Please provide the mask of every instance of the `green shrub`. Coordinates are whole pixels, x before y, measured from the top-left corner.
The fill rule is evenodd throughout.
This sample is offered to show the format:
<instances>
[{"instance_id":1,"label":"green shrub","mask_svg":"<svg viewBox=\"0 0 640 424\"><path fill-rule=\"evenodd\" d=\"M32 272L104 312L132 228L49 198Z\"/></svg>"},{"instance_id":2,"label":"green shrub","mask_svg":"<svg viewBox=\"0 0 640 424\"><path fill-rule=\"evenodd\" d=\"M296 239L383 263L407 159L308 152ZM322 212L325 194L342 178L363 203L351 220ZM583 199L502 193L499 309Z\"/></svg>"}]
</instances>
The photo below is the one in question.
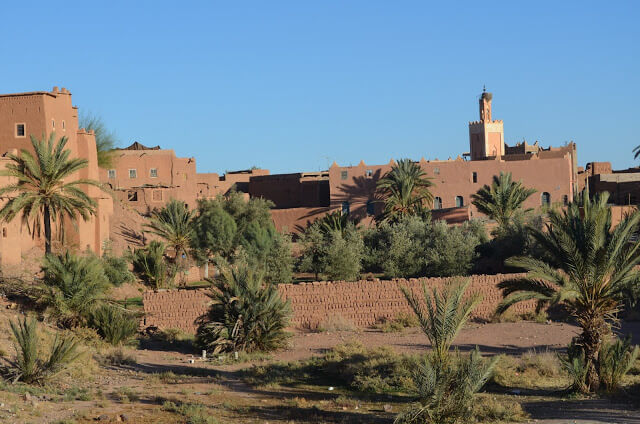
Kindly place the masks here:
<instances>
[{"instance_id":1,"label":"green shrub","mask_svg":"<svg viewBox=\"0 0 640 424\"><path fill-rule=\"evenodd\" d=\"M628 372L634 364L638 356L640 348L637 346L631 347L631 337L629 336L624 339L616 338L615 341L604 343L601 348L598 356L599 368L599 375L601 383L607 392L614 392L620 388L623 378Z\"/></svg>"},{"instance_id":2,"label":"green shrub","mask_svg":"<svg viewBox=\"0 0 640 424\"><path fill-rule=\"evenodd\" d=\"M105 254L102 259L102 263L107 280L113 285L117 287L121 286L123 284L135 281L135 276L129 271L129 267L127 259L123 257L117 257Z\"/></svg>"},{"instance_id":3,"label":"green shrub","mask_svg":"<svg viewBox=\"0 0 640 424\"><path fill-rule=\"evenodd\" d=\"M171 287L176 273L176 269L168 265L164 254L165 248L164 243L157 241L152 241L148 246L134 250L131 260L133 265L133 270L144 283L156 289Z\"/></svg>"},{"instance_id":4,"label":"green shrub","mask_svg":"<svg viewBox=\"0 0 640 424\"><path fill-rule=\"evenodd\" d=\"M42 288L42 293L37 302L47 308L50 315L55 318L59 325L66 327L73 327L85 324L91 311L103 303L109 284L101 263L99 259L93 256L79 256L71 254L67 251L64 255L46 255L43 261L42 270L44 274Z\"/></svg>"},{"instance_id":5,"label":"green shrub","mask_svg":"<svg viewBox=\"0 0 640 424\"><path fill-rule=\"evenodd\" d=\"M450 424L469 422L473 414L473 410L475 395L491 377L497 358L487 361L481 357L480 352L476 349L466 356L458 355L452 360L444 363L435 356L427 355L414 371L413 376L418 401L397 416L394 423Z\"/></svg>"},{"instance_id":6,"label":"green shrub","mask_svg":"<svg viewBox=\"0 0 640 424\"><path fill-rule=\"evenodd\" d=\"M79 357L78 344L74 339L66 337L62 338L57 335L46 358L42 357L39 347L40 342L38 338L36 320L24 318L16 322L10 321L11 330L15 339L14 345L17 355L13 360L7 360L9 367L8 375L15 381L22 381L28 384L41 384L46 382L62 371Z\"/></svg>"},{"instance_id":7,"label":"green shrub","mask_svg":"<svg viewBox=\"0 0 640 424\"><path fill-rule=\"evenodd\" d=\"M208 412L208 408L204 405L191 403L176 403L169 401L163 402L162 409L165 411L174 413L183 416L189 424L218 424L219 422L215 418L210 416Z\"/></svg>"},{"instance_id":8,"label":"green shrub","mask_svg":"<svg viewBox=\"0 0 640 424\"><path fill-rule=\"evenodd\" d=\"M477 257L476 249L484 239L484 226L478 221L466 222L459 226L449 226L445 221L437 221L432 225L430 239L425 253L426 267L426 276L463 276L469 274Z\"/></svg>"},{"instance_id":9,"label":"green shrub","mask_svg":"<svg viewBox=\"0 0 640 424\"><path fill-rule=\"evenodd\" d=\"M235 266L223 268L219 279L217 279L209 295L214 301L206 315L200 318L197 333L197 342L199 346L211 352L234 351L270 351L283 347L289 334L285 331L291 311L289 303L282 300L276 286L271 284L264 284L262 275L255 272L246 264L241 263Z\"/></svg>"},{"instance_id":10,"label":"green shrub","mask_svg":"<svg viewBox=\"0 0 640 424\"><path fill-rule=\"evenodd\" d=\"M96 329L99 335L107 342L113 345L118 345L128 340L137 333L138 325L138 320L131 314L115 306L104 305L92 311L89 320L89 324L92 328Z\"/></svg>"}]
</instances>

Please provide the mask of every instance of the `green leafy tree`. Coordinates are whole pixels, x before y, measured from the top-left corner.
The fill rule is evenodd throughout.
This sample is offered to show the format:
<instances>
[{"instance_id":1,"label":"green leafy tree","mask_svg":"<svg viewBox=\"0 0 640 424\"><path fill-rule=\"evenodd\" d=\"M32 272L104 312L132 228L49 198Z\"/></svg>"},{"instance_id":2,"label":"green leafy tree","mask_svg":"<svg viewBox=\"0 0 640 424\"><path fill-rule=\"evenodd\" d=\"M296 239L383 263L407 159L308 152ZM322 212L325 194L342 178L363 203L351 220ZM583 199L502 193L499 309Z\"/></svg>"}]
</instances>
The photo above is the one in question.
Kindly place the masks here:
<instances>
[{"instance_id":1,"label":"green leafy tree","mask_svg":"<svg viewBox=\"0 0 640 424\"><path fill-rule=\"evenodd\" d=\"M155 235L166 241L167 245L172 248L174 254L172 259L175 263L181 255L187 253L187 249L190 247L195 235L192 223L194 214L184 202L173 199L162 208L152 211L149 223L144 225L145 231Z\"/></svg>"},{"instance_id":2,"label":"green leafy tree","mask_svg":"<svg viewBox=\"0 0 640 424\"><path fill-rule=\"evenodd\" d=\"M49 313L61 326L69 328L85 324L91 312L106 301L106 294L110 286L99 259L94 256L78 256L67 252L60 255L46 255L43 260L42 270L43 274L42 292L36 302L46 307Z\"/></svg>"},{"instance_id":3,"label":"green leafy tree","mask_svg":"<svg viewBox=\"0 0 640 424\"><path fill-rule=\"evenodd\" d=\"M622 304L622 295L629 285L635 283L640 275L635 268L640 262L639 244L634 241L640 219L640 213L630 214L613 229L611 222L611 211L607 204L608 194L604 193L592 199L585 195L581 207L576 203L571 203L564 211L550 210L545 231L532 229L532 234L546 255L539 259L527 257L515 257L507 260L508 265L524 269L528 273L525 277L508 280L499 284L505 297L496 311L502 313L515 303L532 299L538 301L539 306L560 303L566 306L582 330L575 343L583 350L586 369L585 389L589 391L597 390L599 386L598 365L598 353L604 340L610 336L612 323L617 320L616 315Z\"/></svg>"},{"instance_id":4,"label":"green leafy tree","mask_svg":"<svg viewBox=\"0 0 640 424\"><path fill-rule=\"evenodd\" d=\"M485 241L484 226L477 221L466 222L459 226L449 226L445 221L437 221L431 227L431 231L425 254L426 271L425 276L462 276L470 273L478 256L476 250L481 243Z\"/></svg>"},{"instance_id":5,"label":"green leafy tree","mask_svg":"<svg viewBox=\"0 0 640 424\"><path fill-rule=\"evenodd\" d=\"M419 164L408 159L400 159L392 167L377 183L377 191L379 195L384 201L384 211L382 215L382 220L393 220L410 215L416 215L420 216L426 214L432 204L433 196L429 189L434 185L422 169Z\"/></svg>"},{"instance_id":6,"label":"green leafy tree","mask_svg":"<svg viewBox=\"0 0 640 424\"><path fill-rule=\"evenodd\" d=\"M214 287L209 295L213 301L208 312L198 320L197 341L198 345L211 352L256 351L270 351L283 347L289 335L285 330L291 313L289 301L282 300L276 286L264 282L261 273L257 273L244 262L231 267L223 267L220 278L216 280Z\"/></svg>"},{"instance_id":7,"label":"green leafy tree","mask_svg":"<svg viewBox=\"0 0 640 424\"><path fill-rule=\"evenodd\" d=\"M472 202L480 212L488 216L497 222L500 228L504 228L510 223L513 216L520 211L522 211L522 204L537 190L524 187L521 182L512 181L511 173L506 173L500 172L500 176L494 176L491 186L485 185L476 193L472 195Z\"/></svg>"},{"instance_id":8,"label":"green leafy tree","mask_svg":"<svg viewBox=\"0 0 640 424\"><path fill-rule=\"evenodd\" d=\"M193 219L194 236L192 242L192 246L198 253L199 258L204 261L216 255L227 257L233 252L235 246L234 241L236 237L237 230L237 226L232 216L226 212L220 202L216 200L199 200L195 217Z\"/></svg>"},{"instance_id":9,"label":"green leafy tree","mask_svg":"<svg viewBox=\"0 0 640 424\"><path fill-rule=\"evenodd\" d=\"M114 132L109 130L102 119L96 115L86 114L82 114L79 119L79 127L87 130L94 131L96 142L98 165L101 168L113 168L115 161L115 149L118 142L117 138Z\"/></svg>"},{"instance_id":10,"label":"green leafy tree","mask_svg":"<svg viewBox=\"0 0 640 424\"><path fill-rule=\"evenodd\" d=\"M0 188L0 196L12 196L0 210L0 219L6 222L12 221L19 213L26 223L30 224L34 233L40 233L40 222L44 224L45 248L46 254L51 253L52 221L58 221L62 230L63 219L68 218L75 223L79 214L85 221L95 214L96 202L81 189L83 185L101 186L98 182L90 179L71 180L74 174L87 166L87 160L79 158L70 159L70 150L65 149L68 138L62 136L57 142L53 133L46 139L39 140L31 135L31 144L35 153L23 150L18 156L8 152L7 157L11 160L0 175L15 178L15 182Z\"/></svg>"},{"instance_id":11,"label":"green leafy tree","mask_svg":"<svg viewBox=\"0 0 640 424\"><path fill-rule=\"evenodd\" d=\"M333 280L355 280L360 276L364 254L364 244L361 232L350 222L344 232L336 231L326 232L318 222L306 229L301 238L302 252L298 263L299 270L303 272L313 272L317 276L321 273L327 278Z\"/></svg>"}]
</instances>

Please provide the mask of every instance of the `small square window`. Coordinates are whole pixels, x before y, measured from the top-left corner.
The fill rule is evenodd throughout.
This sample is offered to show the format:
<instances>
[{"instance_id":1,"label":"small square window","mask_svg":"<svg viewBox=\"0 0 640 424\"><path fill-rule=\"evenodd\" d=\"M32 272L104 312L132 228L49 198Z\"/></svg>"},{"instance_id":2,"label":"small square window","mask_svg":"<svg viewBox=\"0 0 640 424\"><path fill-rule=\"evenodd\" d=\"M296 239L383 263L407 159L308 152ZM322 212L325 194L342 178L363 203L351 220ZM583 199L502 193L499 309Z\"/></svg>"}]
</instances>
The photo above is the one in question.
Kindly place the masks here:
<instances>
[{"instance_id":1,"label":"small square window","mask_svg":"<svg viewBox=\"0 0 640 424\"><path fill-rule=\"evenodd\" d=\"M348 171L341 171L341 178L342 180L346 180L348 177Z\"/></svg>"},{"instance_id":2,"label":"small square window","mask_svg":"<svg viewBox=\"0 0 640 424\"><path fill-rule=\"evenodd\" d=\"M435 167L433 171L435 175L439 175L440 173L440 171L438 167Z\"/></svg>"},{"instance_id":3,"label":"small square window","mask_svg":"<svg viewBox=\"0 0 640 424\"><path fill-rule=\"evenodd\" d=\"M370 178L370 176L371 178L373 174L373 170L369 169L367 169L366 172L366 176Z\"/></svg>"},{"instance_id":4,"label":"small square window","mask_svg":"<svg viewBox=\"0 0 640 424\"><path fill-rule=\"evenodd\" d=\"M127 194L127 200L131 202L137 202L138 200L137 191L128 191Z\"/></svg>"},{"instance_id":5,"label":"small square window","mask_svg":"<svg viewBox=\"0 0 640 424\"><path fill-rule=\"evenodd\" d=\"M21 124L16 124L16 137L25 137L26 132L24 123L19 123Z\"/></svg>"},{"instance_id":6,"label":"small square window","mask_svg":"<svg viewBox=\"0 0 640 424\"><path fill-rule=\"evenodd\" d=\"M135 169L129 169L129 178L133 179L137 178L137 170Z\"/></svg>"},{"instance_id":7,"label":"small square window","mask_svg":"<svg viewBox=\"0 0 640 424\"><path fill-rule=\"evenodd\" d=\"M152 178L156 178L158 177L157 168L151 168L150 171L150 177Z\"/></svg>"},{"instance_id":8,"label":"small square window","mask_svg":"<svg viewBox=\"0 0 640 424\"><path fill-rule=\"evenodd\" d=\"M114 169L109 169L108 172L108 178L111 179L115 179L116 177L116 170Z\"/></svg>"},{"instance_id":9,"label":"small square window","mask_svg":"<svg viewBox=\"0 0 640 424\"><path fill-rule=\"evenodd\" d=\"M342 202L342 206L341 211L342 215L348 215L350 212L350 206L349 202L345 202Z\"/></svg>"}]
</instances>

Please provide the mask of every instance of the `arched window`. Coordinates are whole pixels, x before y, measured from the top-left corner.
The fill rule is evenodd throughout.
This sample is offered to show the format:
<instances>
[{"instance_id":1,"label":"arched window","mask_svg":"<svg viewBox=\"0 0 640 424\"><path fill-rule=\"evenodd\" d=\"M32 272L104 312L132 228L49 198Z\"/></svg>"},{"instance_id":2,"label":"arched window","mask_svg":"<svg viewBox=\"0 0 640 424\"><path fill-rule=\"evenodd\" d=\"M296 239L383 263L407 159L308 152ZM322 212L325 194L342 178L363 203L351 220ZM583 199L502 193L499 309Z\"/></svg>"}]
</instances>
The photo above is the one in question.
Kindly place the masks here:
<instances>
[{"instance_id":1,"label":"arched window","mask_svg":"<svg viewBox=\"0 0 640 424\"><path fill-rule=\"evenodd\" d=\"M551 195L547 192L543 192L541 196L541 204L544 206L549 206L551 203Z\"/></svg>"},{"instance_id":2,"label":"arched window","mask_svg":"<svg viewBox=\"0 0 640 424\"><path fill-rule=\"evenodd\" d=\"M341 213L344 215L348 215L350 212L350 206L349 202L345 201L346 202L342 202L342 206Z\"/></svg>"},{"instance_id":3,"label":"arched window","mask_svg":"<svg viewBox=\"0 0 640 424\"><path fill-rule=\"evenodd\" d=\"M436 196L434 199L433 205L433 209L442 209L442 200L441 198Z\"/></svg>"},{"instance_id":4,"label":"arched window","mask_svg":"<svg viewBox=\"0 0 640 424\"><path fill-rule=\"evenodd\" d=\"M375 205L373 201L372 200L368 200L366 204L366 209L367 215L374 215L375 213Z\"/></svg>"},{"instance_id":5,"label":"arched window","mask_svg":"<svg viewBox=\"0 0 640 424\"><path fill-rule=\"evenodd\" d=\"M464 205L464 201L462 196L456 196L455 201L456 208L457 207L463 207Z\"/></svg>"}]
</instances>

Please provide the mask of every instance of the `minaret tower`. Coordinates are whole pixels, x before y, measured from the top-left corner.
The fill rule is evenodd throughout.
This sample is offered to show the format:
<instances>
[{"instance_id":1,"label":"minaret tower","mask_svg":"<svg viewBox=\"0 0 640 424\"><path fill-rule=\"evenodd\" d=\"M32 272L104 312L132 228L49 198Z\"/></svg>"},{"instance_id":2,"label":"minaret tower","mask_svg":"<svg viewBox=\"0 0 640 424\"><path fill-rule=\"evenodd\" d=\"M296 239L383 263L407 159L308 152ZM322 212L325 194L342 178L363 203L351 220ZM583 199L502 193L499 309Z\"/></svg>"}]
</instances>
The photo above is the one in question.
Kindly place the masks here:
<instances>
[{"instance_id":1,"label":"minaret tower","mask_svg":"<svg viewBox=\"0 0 640 424\"><path fill-rule=\"evenodd\" d=\"M483 91L479 99L479 112L480 120L469 122L470 152L471 160L480 160L488 158L499 158L505 153L504 142L503 120L492 120L492 94L487 91L483 86Z\"/></svg>"}]
</instances>

